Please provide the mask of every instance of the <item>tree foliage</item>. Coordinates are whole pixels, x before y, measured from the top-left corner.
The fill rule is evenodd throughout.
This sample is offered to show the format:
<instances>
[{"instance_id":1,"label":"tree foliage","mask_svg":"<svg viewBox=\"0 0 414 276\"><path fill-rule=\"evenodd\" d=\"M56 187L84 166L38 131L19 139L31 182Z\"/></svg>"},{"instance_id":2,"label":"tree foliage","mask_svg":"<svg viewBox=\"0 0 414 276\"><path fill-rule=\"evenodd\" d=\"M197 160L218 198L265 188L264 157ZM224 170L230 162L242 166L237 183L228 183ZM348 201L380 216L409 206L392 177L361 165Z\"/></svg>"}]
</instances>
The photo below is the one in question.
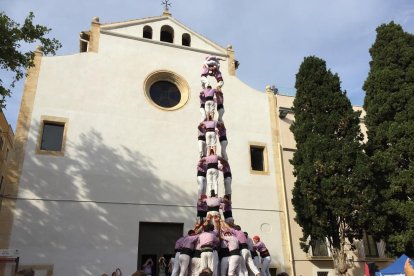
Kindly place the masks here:
<instances>
[{"instance_id":1,"label":"tree foliage","mask_svg":"<svg viewBox=\"0 0 414 276\"><path fill-rule=\"evenodd\" d=\"M15 22L2 12L0 12L0 68L14 73L13 79L9 87L5 87L1 78L0 81L0 106L5 106L5 97L10 96L11 92L10 88L14 87L16 82L25 76L25 70L34 65L33 63L34 51L25 51L27 52L21 51L22 43L29 43L40 42L44 54L55 54L56 52L61 46L60 42L52 37L52 39L44 37L52 30L44 26L33 24L34 15L31 11L22 25Z\"/></svg>"},{"instance_id":2,"label":"tree foliage","mask_svg":"<svg viewBox=\"0 0 414 276\"><path fill-rule=\"evenodd\" d=\"M367 211L374 200L369 183L371 177L369 172L367 158L362 149L362 136L359 125L359 112L354 111L345 92L341 91L339 76L327 70L325 60L312 56L305 58L296 76L296 86L297 91L293 106L296 121L290 126L296 141L297 150L291 162L294 167L295 182L292 201L296 214L295 220L302 227L303 233L301 240L301 247L306 253L309 248L309 240L315 240L326 241L331 250L337 270L343 275L347 270L346 259L346 251L351 249L351 243L356 238L361 238L364 228L369 216Z\"/></svg>"},{"instance_id":3,"label":"tree foliage","mask_svg":"<svg viewBox=\"0 0 414 276\"><path fill-rule=\"evenodd\" d=\"M414 120L414 36L403 31L402 27L392 22L378 27L376 40L370 50L371 57L370 70L368 77L363 87L366 92L364 107L367 113L366 118L366 124L368 131L368 139L366 151L371 158L374 165L373 169L377 191L382 203L377 206L377 216L370 230L379 238L383 238L386 242L388 251L396 255L404 253L414 256Z\"/></svg>"}]
</instances>

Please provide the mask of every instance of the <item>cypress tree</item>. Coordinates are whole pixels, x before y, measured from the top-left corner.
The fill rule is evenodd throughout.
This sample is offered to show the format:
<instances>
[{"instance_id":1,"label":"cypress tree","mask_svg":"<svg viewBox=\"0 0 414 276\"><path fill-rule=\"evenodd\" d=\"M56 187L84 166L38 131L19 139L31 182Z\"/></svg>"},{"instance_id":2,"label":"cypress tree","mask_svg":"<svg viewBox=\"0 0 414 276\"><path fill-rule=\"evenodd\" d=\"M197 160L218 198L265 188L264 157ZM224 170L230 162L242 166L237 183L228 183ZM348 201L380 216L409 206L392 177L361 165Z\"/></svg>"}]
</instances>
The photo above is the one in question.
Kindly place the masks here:
<instances>
[{"instance_id":1,"label":"cypress tree","mask_svg":"<svg viewBox=\"0 0 414 276\"><path fill-rule=\"evenodd\" d=\"M296 121L290 126L296 141L297 150L291 162L294 167L295 182L292 201L296 214L295 220L302 227L303 233L301 240L301 247L306 253L309 249L309 240L313 241L317 240L325 242L331 250L336 269L341 274L345 274L348 268L346 251L352 248L352 242L356 237L361 239L367 218L369 204L373 202L367 158L362 149L362 136L359 125L359 112L354 111L345 91L341 90L339 76L327 70L325 61L313 56L305 58L297 73L295 86L297 91L293 106Z\"/></svg>"},{"instance_id":2,"label":"cypress tree","mask_svg":"<svg viewBox=\"0 0 414 276\"><path fill-rule=\"evenodd\" d=\"M414 120L414 36L406 32L397 24L392 22L378 26L376 40L370 50L372 60L370 64L370 71L363 88L366 92L364 107L367 113L366 118L366 124L368 132L368 139L366 150L373 163L372 169L375 176L375 182L378 196L380 196L381 202L376 209L377 215L370 229L377 238L383 238L387 245L387 250L394 255L399 255L403 252L414 257Z\"/></svg>"}]
</instances>

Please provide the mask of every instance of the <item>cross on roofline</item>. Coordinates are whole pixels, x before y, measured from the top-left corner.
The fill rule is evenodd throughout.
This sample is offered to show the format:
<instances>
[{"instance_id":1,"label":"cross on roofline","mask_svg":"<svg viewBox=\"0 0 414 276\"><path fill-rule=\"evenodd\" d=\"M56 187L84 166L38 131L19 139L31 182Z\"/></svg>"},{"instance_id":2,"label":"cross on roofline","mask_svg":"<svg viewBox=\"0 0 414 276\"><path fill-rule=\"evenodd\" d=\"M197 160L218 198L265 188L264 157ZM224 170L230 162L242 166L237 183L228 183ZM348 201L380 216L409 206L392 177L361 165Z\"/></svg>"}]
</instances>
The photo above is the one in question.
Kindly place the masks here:
<instances>
[{"instance_id":1,"label":"cross on roofline","mask_svg":"<svg viewBox=\"0 0 414 276\"><path fill-rule=\"evenodd\" d=\"M169 0L163 0L161 4L164 5L165 11L169 11L169 6L171 6L171 2L170 4Z\"/></svg>"}]
</instances>

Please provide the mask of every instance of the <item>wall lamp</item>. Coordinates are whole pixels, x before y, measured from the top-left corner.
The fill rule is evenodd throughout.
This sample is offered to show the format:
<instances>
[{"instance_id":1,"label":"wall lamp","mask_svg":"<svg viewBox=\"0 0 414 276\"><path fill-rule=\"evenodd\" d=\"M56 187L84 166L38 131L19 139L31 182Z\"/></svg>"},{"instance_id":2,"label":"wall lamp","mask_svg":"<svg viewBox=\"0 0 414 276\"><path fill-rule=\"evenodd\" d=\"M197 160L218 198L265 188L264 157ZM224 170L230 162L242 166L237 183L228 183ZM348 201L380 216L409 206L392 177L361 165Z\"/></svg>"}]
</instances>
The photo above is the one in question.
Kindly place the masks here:
<instances>
[{"instance_id":1,"label":"wall lamp","mask_svg":"<svg viewBox=\"0 0 414 276\"><path fill-rule=\"evenodd\" d=\"M292 114L294 113L292 109L284 107L279 107L279 118L284 119L282 118L286 118L287 114L292 113Z\"/></svg>"}]
</instances>

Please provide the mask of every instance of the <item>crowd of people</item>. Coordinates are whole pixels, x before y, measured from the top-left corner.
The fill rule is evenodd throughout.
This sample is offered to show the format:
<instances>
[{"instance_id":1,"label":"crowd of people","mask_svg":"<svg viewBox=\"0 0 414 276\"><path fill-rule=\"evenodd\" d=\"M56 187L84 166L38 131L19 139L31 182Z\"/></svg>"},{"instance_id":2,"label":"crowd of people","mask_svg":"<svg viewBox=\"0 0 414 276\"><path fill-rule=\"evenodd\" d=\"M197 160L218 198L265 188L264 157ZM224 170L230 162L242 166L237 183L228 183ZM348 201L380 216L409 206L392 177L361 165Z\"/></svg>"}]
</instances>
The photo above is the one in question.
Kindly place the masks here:
<instances>
[{"instance_id":1,"label":"crowd of people","mask_svg":"<svg viewBox=\"0 0 414 276\"><path fill-rule=\"evenodd\" d=\"M248 276L249 274L270 276L269 267L271 259L270 254L265 244L261 241L259 236L249 237L247 232L242 231L241 227L232 221L227 222L221 218L220 214L213 213L208 213L205 221L201 224L197 223L194 229L190 229L187 234L177 240L175 244L175 251L174 264L172 276L199 275L206 268L211 270L213 276L236 275ZM259 260L260 255L261 263Z\"/></svg>"}]
</instances>

